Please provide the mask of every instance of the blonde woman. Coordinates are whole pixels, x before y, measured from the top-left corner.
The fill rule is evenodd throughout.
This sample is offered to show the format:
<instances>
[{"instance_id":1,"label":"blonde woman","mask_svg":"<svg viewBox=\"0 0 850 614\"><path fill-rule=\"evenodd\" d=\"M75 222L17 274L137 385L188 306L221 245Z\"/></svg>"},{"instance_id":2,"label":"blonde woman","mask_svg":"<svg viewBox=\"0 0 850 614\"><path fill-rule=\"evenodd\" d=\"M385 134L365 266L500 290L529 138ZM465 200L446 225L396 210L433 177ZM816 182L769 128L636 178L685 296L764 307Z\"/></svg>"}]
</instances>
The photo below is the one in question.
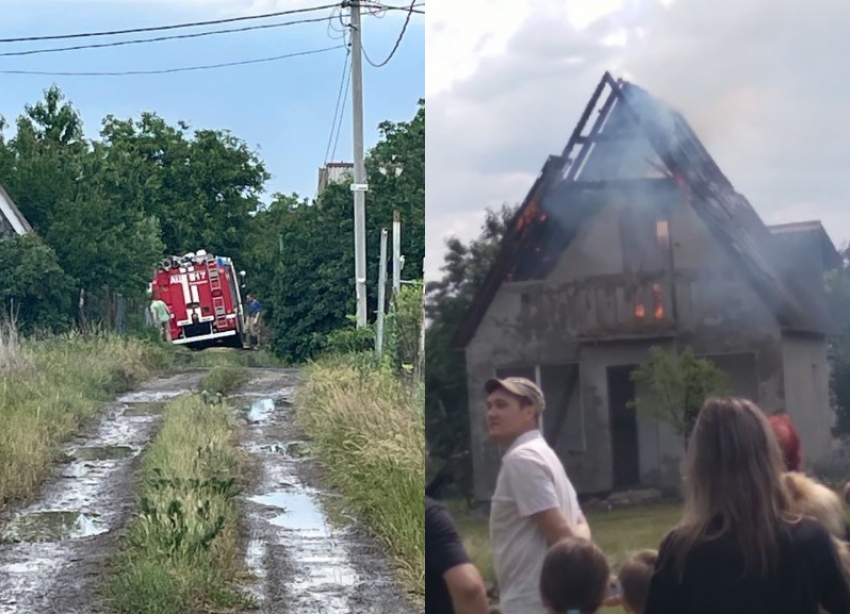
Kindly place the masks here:
<instances>
[{"instance_id":1,"label":"blonde woman","mask_svg":"<svg viewBox=\"0 0 850 614\"><path fill-rule=\"evenodd\" d=\"M681 522L663 539L644 614L818 614L821 610L833 614L850 614L850 590L843 576L838 554L828 531L818 522L795 513L795 507L781 476L785 469L780 448L763 412L747 399L725 397L708 399L701 410L688 446L685 511Z\"/></svg>"}]
</instances>

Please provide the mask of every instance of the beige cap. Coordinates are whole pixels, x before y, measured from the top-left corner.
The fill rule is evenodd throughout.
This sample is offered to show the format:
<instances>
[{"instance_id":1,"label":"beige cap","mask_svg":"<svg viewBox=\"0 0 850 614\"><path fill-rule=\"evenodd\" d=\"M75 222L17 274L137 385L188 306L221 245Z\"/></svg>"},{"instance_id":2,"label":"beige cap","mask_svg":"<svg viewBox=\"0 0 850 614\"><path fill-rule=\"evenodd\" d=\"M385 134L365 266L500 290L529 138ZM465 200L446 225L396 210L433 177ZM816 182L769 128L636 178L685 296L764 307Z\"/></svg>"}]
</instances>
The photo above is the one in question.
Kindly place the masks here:
<instances>
[{"instance_id":1,"label":"beige cap","mask_svg":"<svg viewBox=\"0 0 850 614\"><path fill-rule=\"evenodd\" d=\"M541 389L532 381L526 378L516 377L502 378L504 379L494 378L488 380L485 384L485 391L488 395L497 389L501 388L512 394L530 401L541 413L545 408L545 400Z\"/></svg>"}]
</instances>

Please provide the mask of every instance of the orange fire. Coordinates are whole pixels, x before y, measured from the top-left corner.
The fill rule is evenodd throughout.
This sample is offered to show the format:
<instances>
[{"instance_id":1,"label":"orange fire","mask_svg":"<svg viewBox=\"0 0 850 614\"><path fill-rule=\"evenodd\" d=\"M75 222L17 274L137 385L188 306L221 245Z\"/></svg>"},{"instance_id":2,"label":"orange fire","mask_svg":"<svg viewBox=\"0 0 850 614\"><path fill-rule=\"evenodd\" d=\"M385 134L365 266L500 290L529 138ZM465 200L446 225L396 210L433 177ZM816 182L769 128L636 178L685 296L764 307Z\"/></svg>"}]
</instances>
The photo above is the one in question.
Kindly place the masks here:
<instances>
[{"instance_id":1,"label":"orange fire","mask_svg":"<svg viewBox=\"0 0 850 614\"><path fill-rule=\"evenodd\" d=\"M645 308L642 300L638 300L635 306L635 317L638 319L643 319L645 316Z\"/></svg>"},{"instance_id":2,"label":"orange fire","mask_svg":"<svg viewBox=\"0 0 850 614\"><path fill-rule=\"evenodd\" d=\"M537 200L530 202L526 209L522 212L517 220L516 225L517 231L522 231L524 227L525 227L531 223L537 215L539 208Z\"/></svg>"},{"instance_id":3,"label":"orange fire","mask_svg":"<svg viewBox=\"0 0 850 614\"><path fill-rule=\"evenodd\" d=\"M652 289L654 308L654 316L656 320L660 320L664 318L664 309L661 284L654 283Z\"/></svg>"}]
</instances>

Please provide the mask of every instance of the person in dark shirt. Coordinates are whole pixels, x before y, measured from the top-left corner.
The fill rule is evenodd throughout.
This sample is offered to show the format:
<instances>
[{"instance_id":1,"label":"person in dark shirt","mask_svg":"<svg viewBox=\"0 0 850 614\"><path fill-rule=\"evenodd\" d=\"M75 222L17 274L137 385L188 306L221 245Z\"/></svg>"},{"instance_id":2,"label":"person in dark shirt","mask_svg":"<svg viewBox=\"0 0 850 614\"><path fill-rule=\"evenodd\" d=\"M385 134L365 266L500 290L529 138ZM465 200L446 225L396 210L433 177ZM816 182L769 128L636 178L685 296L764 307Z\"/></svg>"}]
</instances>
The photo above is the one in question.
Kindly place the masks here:
<instances>
[{"instance_id":1,"label":"person in dark shirt","mask_svg":"<svg viewBox=\"0 0 850 614\"><path fill-rule=\"evenodd\" d=\"M472 565L455 527L452 517L442 504L426 496L425 501L425 521L426 571L425 575L426 607L425 614L488 614L489 606L484 583L476 567Z\"/></svg>"},{"instance_id":2,"label":"person in dark shirt","mask_svg":"<svg viewBox=\"0 0 850 614\"><path fill-rule=\"evenodd\" d=\"M782 452L763 411L747 399L725 397L708 399L701 410L688 444L684 519L662 540L644 614L817 614L822 611L832 614L850 614L850 589L843 576L836 549L827 530L818 522L795 514L793 502L782 480L784 465Z\"/></svg>"}]
</instances>

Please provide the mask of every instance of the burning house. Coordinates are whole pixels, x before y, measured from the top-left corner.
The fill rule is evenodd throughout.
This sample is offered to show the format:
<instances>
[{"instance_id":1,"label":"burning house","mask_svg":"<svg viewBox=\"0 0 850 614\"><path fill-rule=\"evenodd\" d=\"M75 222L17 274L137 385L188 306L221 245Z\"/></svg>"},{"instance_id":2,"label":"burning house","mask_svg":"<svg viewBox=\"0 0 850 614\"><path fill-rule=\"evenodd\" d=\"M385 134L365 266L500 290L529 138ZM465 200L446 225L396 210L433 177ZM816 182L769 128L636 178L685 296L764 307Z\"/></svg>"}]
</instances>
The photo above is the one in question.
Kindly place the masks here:
<instances>
[{"instance_id":1,"label":"burning house","mask_svg":"<svg viewBox=\"0 0 850 614\"><path fill-rule=\"evenodd\" d=\"M815 463L830 447L833 416L829 401L827 337L833 330L822 282L824 272L840 264L840 257L819 221L767 227L744 196L736 192L681 115L639 87L605 74L561 155L549 157L504 238L496 260L454 337L455 346L466 351L476 499L490 499L499 465L497 449L487 441L482 387L490 376L522 375L539 382L548 400L542 431L559 455L580 494L601 493L638 486L670 487L678 484L682 444L668 426L630 410L627 403L637 395L630 371L647 358L649 349L657 345L674 352L689 347L727 372L732 392L753 399L769 412L787 411L800 429L807 464Z\"/></svg>"}]
</instances>

